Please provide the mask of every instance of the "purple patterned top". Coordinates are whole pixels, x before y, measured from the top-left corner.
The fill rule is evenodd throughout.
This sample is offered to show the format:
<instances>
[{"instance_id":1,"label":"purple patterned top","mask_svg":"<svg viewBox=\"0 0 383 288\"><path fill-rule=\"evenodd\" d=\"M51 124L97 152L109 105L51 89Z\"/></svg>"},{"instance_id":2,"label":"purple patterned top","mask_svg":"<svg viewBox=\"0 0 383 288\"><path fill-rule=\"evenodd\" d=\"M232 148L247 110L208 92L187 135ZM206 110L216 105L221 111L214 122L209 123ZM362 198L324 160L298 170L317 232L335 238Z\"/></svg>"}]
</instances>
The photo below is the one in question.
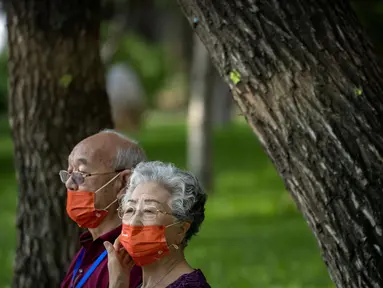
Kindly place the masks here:
<instances>
[{"instance_id":1,"label":"purple patterned top","mask_svg":"<svg viewBox=\"0 0 383 288\"><path fill-rule=\"evenodd\" d=\"M196 270L192 272L181 276L174 282L167 287L168 288L211 288L201 270L197 269Z\"/></svg>"},{"instance_id":2,"label":"purple patterned top","mask_svg":"<svg viewBox=\"0 0 383 288\"><path fill-rule=\"evenodd\" d=\"M198 269L190 273L186 274L185 274L181 276L174 282L168 286L166 287L169 288L211 288L201 270ZM143 284L141 284L136 288L141 288Z\"/></svg>"}]
</instances>

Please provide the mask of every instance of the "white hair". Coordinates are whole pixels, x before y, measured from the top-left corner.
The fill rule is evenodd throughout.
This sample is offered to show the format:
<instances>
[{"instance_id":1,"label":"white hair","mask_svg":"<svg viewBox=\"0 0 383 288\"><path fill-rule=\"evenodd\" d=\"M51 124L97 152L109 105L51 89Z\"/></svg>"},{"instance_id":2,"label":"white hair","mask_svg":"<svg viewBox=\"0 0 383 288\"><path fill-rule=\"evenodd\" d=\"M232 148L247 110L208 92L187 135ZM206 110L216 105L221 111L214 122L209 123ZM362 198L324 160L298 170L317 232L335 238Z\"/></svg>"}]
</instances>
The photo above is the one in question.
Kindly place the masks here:
<instances>
[{"instance_id":1,"label":"white hair","mask_svg":"<svg viewBox=\"0 0 383 288\"><path fill-rule=\"evenodd\" d=\"M126 206L133 192L139 184L151 182L155 182L161 185L167 189L171 195L172 199L172 214L181 221L186 221L192 223L185 237L185 242L190 239L190 237L198 232L200 226L204 219L204 207L207 196L203 188L197 178L190 172L182 170L169 163L165 163L158 161L153 161L151 162L143 162L137 165L137 166L133 171L127 191L122 200L122 207Z\"/></svg>"},{"instance_id":2,"label":"white hair","mask_svg":"<svg viewBox=\"0 0 383 288\"><path fill-rule=\"evenodd\" d=\"M136 166L141 162L146 161L146 157L145 153L141 147L139 146L137 141L127 136L112 129L104 129L99 133L110 133L116 135L125 141L135 144L130 146L124 147L117 147L117 151L116 156L113 163L113 168L117 171L134 168Z\"/></svg>"}]
</instances>

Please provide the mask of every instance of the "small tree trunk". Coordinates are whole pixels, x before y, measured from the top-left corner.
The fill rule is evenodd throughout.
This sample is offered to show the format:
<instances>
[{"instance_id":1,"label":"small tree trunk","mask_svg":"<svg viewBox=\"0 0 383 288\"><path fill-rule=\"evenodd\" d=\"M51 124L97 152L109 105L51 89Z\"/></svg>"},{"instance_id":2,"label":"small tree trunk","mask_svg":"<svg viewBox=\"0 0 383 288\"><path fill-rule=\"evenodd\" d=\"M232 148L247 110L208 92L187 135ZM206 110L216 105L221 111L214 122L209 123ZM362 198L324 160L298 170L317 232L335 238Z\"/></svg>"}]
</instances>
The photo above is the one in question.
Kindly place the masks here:
<instances>
[{"instance_id":1,"label":"small tree trunk","mask_svg":"<svg viewBox=\"0 0 383 288\"><path fill-rule=\"evenodd\" d=\"M212 114L212 122L214 127L222 128L226 126L231 122L232 116L232 108L233 100L231 94L230 89L226 82L220 77L215 68L213 68L214 77L213 80L214 89L213 87Z\"/></svg>"},{"instance_id":2,"label":"small tree trunk","mask_svg":"<svg viewBox=\"0 0 383 288\"><path fill-rule=\"evenodd\" d=\"M190 170L194 172L208 190L212 191L212 162L211 143L212 125L210 117L212 100L212 82L213 68L210 62L208 53L202 42L195 35L194 42L193 57L190 88L191 90L188 109L188 166Z\"/></svg>"},{"instance_id":3,"label":"small tree trunk","mask_svg":"<svg viewBox=\"0 0 383 288\"><path fill-rule=\"evenodd\" d=\"M158 7L159 3L156 3L156 0L117 0L117 2L122 3L122 5L126 7L125 15L126 17L126 26L128 29L137 33L145 39L151 42L155 42L160 40L158 36L161 26L158 25L159 21L159 11Z\"/></svg>"},{"instance_id":4,"label":"small tree trunk","mask_svg":"<svg viewBox=\"0 0 383 288\"><path fill-rule=\"evenodd\" d=\"M287 187L317 238L331 277L338 287L351 288L383 287L383 238L382 234L383 214L383 134L383 79L382 66L374 54L348 1L338 0L275 1L263 0L248 1L240 0L179 0L181 7L203 42L207 47L220 74L230 85L235 98L247 120L277 168Z\"/></svg>"},{"instance_id":5,"label":"small tree trunk","mask_svg":"<svg viewBox=\"0 0 383 288\"><path fill-rule=\"evenodd\" d=\"M59 169L67 169L66 160L70 151L77 142L103 128L112 127L109 103L104 87L104 74L99 55L99 25L100 3L96 0L54 0L13 0L8 5L9 77L10 84L9 117L14 144L16 170L19 187L17 215L17 246L14 273L13 287L58 287L64 275L70 260L74 255L78 245L78 229L65 213L66 191L58 176Z\"/></svg>"}]
</instances>

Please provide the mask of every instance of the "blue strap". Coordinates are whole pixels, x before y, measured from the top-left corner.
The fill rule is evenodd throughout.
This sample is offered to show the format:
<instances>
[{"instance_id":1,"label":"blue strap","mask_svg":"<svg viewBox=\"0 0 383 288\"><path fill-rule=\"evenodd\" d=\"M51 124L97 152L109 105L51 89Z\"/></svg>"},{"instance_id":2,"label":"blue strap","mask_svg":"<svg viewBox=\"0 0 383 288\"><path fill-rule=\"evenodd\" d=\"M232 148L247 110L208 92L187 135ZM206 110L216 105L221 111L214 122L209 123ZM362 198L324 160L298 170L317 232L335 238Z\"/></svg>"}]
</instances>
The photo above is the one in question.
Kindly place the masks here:
<instances>
[{"instance_id":1,"label":"blue strap","mask_svg":"<svg viewBox=\"0 0 383 288\"><path fill-rule=\"evenodd\" d=\"M90 276L94 271L107 255L107 251L105 250L96 260L89 269L76 286L76 288L81 288L88 279Z\"/></svg>"},{"instance_id":2,"label":"blue strap","mask_svg":"<svg viewBox=\"0 0 383 288\"><path fill-rule=\"evenodd\" d=\"M85 254L85 249L82 248L78 257L77 258L74 269L72 276L72 279L70 287L73 288L74 280L77 273L79 269Z\"/></svg>"}]
</instances>

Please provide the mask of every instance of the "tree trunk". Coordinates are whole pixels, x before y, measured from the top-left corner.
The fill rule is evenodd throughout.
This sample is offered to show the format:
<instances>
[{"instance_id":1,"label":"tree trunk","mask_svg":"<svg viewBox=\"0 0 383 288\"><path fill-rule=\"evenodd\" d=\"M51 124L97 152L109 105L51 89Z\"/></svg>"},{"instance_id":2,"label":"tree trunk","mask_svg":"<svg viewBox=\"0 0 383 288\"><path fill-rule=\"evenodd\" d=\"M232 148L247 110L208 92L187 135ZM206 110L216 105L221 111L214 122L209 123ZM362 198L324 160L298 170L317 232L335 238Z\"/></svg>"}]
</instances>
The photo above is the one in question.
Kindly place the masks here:
<instances>
[{"instance_id":1,"label":"tree trunk","mask_svg":"<svg viewBox=\"0 0 383 288\"><path fill-rule=\"evenodd\" d=\"M188 168L195 173L207 190L212 191L212 167L211 138L212 130L211 115L213 79L213 67L209 60L208 52L199 38L195 35L194 40L193 57L190 86L190 96L188 108Z\"/></svg>"},{"instance_id":2,"label":"tree trunk","mask_svg":"<svg viewBox=\"0 0 383 288\"><path fill-rule=\"evenodd\" d=\"M291 194L317 238L331 277L338 287L383 287L383 240L382 236L383 210L383 134L383 75L381 67L348 1L338 0L276 1L262 0L249 1L239 0L178 0L188 19L208 49L221 75L229 84L236 100L247 120L277 168Z\"/></svg>"},{"instance_id":3,"label":"tree trunk","mask_svg":"<svg viewBox=\"0 0 383 288\"><path fill-rule=\"evenodd\" d=\"M127 22L126 26L129 30L139 34L141 36L146 40L150 42L155 42L160 40L158 36L161 26L157 25L159 21L158 4L155 0L117 0L123 3L127 9L125 12Z\"/></svg>"},{"instance_id":4,"label":"tree trunk","mask_svg":"<svg viewBox=\"0 0 383 288\"><path fill-rule=\"evenodd\" d=\"M104 74L99 54L99 26L100 2L95 0L54 0L13 0L8 5L9 77L10 84L9 117L14 144L15 162L19 187L17 215L17 246L14 273L13 287L58 287L70 260L74 255L78 245L78 230L66 214L65 209L66 193L64 185L59 181L58 170L67 168L66 160L71 149L81 139L102 129L112 126L109 104L104 86Z\"/></svg>"},{"instance_id":5,"label":"tree trunk","mask_svg":"<svg viewBox=\"0 0 383 288\"><path fill-rule=\"evenodd\" d=\"M233 98L232 100L230 89L226 82L220 77L215 68L212 68L214 74L213 79L213 91L212 95L213 99L212 102L212 120L213 126L219 128L223 128L227 126L231 122L232 116L232 110ZM209 57L209 64L211 61Z\"/></svg>"}]
</instances>

